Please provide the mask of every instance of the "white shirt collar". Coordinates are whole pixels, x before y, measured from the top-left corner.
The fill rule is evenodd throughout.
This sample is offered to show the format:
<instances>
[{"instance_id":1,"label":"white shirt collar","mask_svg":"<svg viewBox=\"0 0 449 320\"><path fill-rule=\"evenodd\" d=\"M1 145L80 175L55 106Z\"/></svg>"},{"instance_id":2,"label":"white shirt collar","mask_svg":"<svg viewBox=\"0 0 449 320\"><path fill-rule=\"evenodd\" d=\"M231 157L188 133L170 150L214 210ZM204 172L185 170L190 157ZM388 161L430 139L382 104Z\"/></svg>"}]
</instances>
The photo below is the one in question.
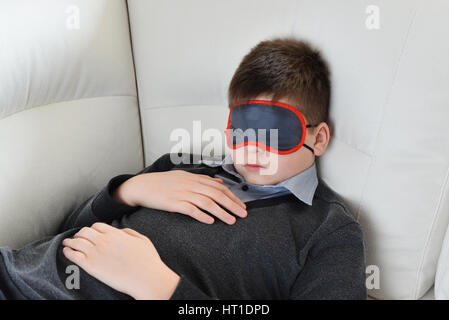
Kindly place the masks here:
<instances>
[{"instance_id":1,"label":"white shirt collar","mask_svg":"<svg viewBox=\"0 0 449 320\"><path fill-rule=\"evenodd\" d=\"M260 185L246 184L258 188L274 188L285 187L300 200L309 205L312 205L312 201L318 184L318 179L315 161L311 166L294 176L282 181L275 185ZM237 173L234 167L231 154L227 154L224 158L219 160L207 159L203 159L202 162L206 165L213 167L222 166L225 171L237 177L242 181L244 181L244 179L241 175Z\"/></svg>"}]
</instances>

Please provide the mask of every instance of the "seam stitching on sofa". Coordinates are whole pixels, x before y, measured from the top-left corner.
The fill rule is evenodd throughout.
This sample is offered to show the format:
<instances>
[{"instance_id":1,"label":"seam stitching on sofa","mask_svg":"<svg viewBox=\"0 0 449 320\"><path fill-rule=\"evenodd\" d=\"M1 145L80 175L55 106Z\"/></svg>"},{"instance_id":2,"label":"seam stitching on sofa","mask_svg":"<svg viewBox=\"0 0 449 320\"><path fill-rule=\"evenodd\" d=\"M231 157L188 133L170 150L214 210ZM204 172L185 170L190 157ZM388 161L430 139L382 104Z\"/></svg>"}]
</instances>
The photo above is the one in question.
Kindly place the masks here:
<instances>
[{"instance_id":1,"label":"seam stitching on sofa","mask_svg":"<svg viewBox=\"0 0 449 320\"><path fill-rule=\"evenodd\" d=\"M395 66L395 70L392 79L391 85L387 93L384 104L383 104L381 121L379 127L376 134L375 142L375 146L374 150L376 150L378 146L379 142L379 136L384 126L384 121L386 117L387 111L387 106L390 100L393 90L395 86L399 69L404 52L407 45L410 34L410 32L415 21L415 18L419 7L419 3L418 3L415 10L412 15L412 17L405 35L403 44L397 61ZM362 191L358 208L356 212L357 221L359 221L363 201L368 183L368 178L372 169L373 165L377 159L377 155L374 151L374 154L370 162Z\"/></svg>"},{"instance_id":2,"label":"seam stitching on sofa","mask_svg":"<svg viewBox=\"0 0 449 320\"><path fill-rule=\"evenodd\" d=\"M138 114L140 126L141 149L142 151L142 164L145 168L145 147L143 129L143 124L141 112L140 108L139 85L138 87L137 71L134 50L134 45L132 33L131 20L129 5L128 0L125 1L128 25L128 29L130 44L130 48L132 59L133 68L136 94L138 110Z\"/></svg>"},{"instance_id":3,"label":"seam stitching on sofa","mask_svg":"<svg viewBox=\"0 0 449 320\"><path fill-rule=\"evenodd\" d=\"M427 239L423 248L420 257L419 265L416 272L416 280L414 288L413 299L417 299L422 298L418 294L422 286L420 282L422 278L422 271L424 267L424 259L427 255L428 249L431 242L432 236L432 232L436 226L436 222L440 214L440 207L444 196L444 192L447 188L449 179L449 165L448 167L445 178L438 201L436 209L432 219L432 223L431 224L430 229L427 234ZM436 268L433 277L435 279ZM418 7L415 12L415 16L418 9ZM420 4L422 3L420 0Z\"/></svg>"},{"instance_id":4,"label":"seam stitching on sofa","mask_svg":"<svg viewBox=\"0 0 449 320\"><path fill-rule=\"evenodd\" d=\"M52 102L47 104L43 104L34 106L26 107L25 109L17 111L2 118L0 118L0 122L1 121L17 114L31 110L37 108L48 106L55 104L63 103L67 102L78 101L93 99L103 98L120 97L125 97L136 98L137 100L137 97L133 95L109 95L105 96L95 96L82 98L78 99L64 100Z\"/></svg>"},{"instance_id":5,"label":"seam stitching on sofa","mask_svg":"<svg viewBox=\"0 0 449 320\"><path fill-rule=\"evenodd\" d=\"M441 280L448 277L449 263L449 233L447 229L443 240L438 259L436 271L434 285L434 296L437 300L436 294L440 291L440 283L445 280ZM442 298L438 297L441 299L446 299Z\"/></svg>"},{"instance_id":6,"label":"seam stitching on sofa","mask_svg":"<svg viewBox=\"0 0 449 320\"><path fill-rule=\"evenodd\" d=\"M379 142L379 136L384 126L384 120L386 116L387 110L387 106L390 100L391 95L393 91L394 86L395 86L400 64L409 38L410 32L414 23L417 10L416 8L414 13L413 13L411 21L408 27L400 53L397 61L395 65L395 69L390 88L388 90L382 110L382 115L379 127L376 134L375 142L375 146L374 150L376 150ZM373 156L368 168L367 175L364 186L363 187L359 205L356 214L358 220L359 218L365 192L368 184L368 177L370 174L373 164L377 157L376 153L374 152Z\"/></svg>"},{"instance_id":7,"label":"seam stitching on sofa","mask_svg":"<svg viewBox=\"0 0 449 320\"><path fill-rule=\"evenodd\" d=\"M449 164L446 171L446 174L442 188L439 196L438 201L435 212L430 229L428 233L427 241L426 242L421 256L420 263L419 267L417 271L417 279L415 288L414 298L417 299L421 298L417 296L418 292L421 287L419 284L420 282L422 271L424 263L424 258L427 254L429 245L431 241L432 236L432 232L436 226L436 222L440 216L440 212L442 200L449 185Z\"/></svg>"},{"instance_id":8,"label":"seam stitching on sofa","mask_svg":"<svg viewBox=\"0 0 449 320\"><path fill-rule=\"evenodd\" d=\"M357 151L366 156L370 158L370 160L373 156L373 155L368 153L368 152L362 150L348 143L344 140L342 139L338 136L334 135L333 137L332 135L332 139L338 140L341 143L356 151Z\"/></svg>"},{"instance_id":9,"label":"seam stitching on sofa","mask_svg":"<svg viewBox=\"0 0 449 320\"><path fill-rule=\"evenodd\" d=\"M178 104L174 105L166 105L150 107L151 106L143 107L142 106L142 110L146 111L149 110L154 110L168 108L174 108L191 107L204 106L204 107L208 106L217 107L223 107L223 105L219 104Z\"/></svg>"}]
</instances>

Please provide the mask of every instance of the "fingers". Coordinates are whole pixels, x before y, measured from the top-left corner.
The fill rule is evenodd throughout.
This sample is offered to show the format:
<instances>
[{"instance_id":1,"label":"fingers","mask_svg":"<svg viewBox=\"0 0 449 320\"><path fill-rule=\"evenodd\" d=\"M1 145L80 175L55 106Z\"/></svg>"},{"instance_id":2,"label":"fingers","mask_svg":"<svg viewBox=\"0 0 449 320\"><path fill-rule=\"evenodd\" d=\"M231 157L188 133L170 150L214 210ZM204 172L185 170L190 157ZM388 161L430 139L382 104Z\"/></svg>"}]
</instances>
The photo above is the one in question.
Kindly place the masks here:
<instances>
[{"instance_id":1,"label":"fingers","mask_svg":"<svg viewBox=\"0 0 449 320\"><path fill-rule=\"evenodd\" d=\"M187 174L187 176L190 176L196 179L199 178L208 179L206 180L215 181L221 183L224 181L220 178L217 178L209 176L205 174L201 174L193 173L182 170L177 170L183 174Z\"/></svg>"},{"instance_id":2,"label":"fingers","mask_svg":"<svg viewBox=\"0 0 449 320\"><path fill-rule=\"evenodd\" d=\"M208 197L196 193L192 193L190 197L189 202L190 202L199 208L207 211L218 218L224 222L229 224L233 224L236 222L236 218L218 206L217 203Z\"/></svg>"},{"instance_id":3,"label":"fingers","mask_svg":"<svg viewBox=\"0 0 449 320\"><path fill-rule=\"evenodd\" d=\"M118 229L110 225L103 223L99 222L92 224L91 228L101 233L105 233L118 230Z\"/></svg>"},{"instance_id":4,"label":"fingers","mask_svg":"<svg viewBox=\"0 0 449 320\"><path fill-rule=\"evenodd\" d=\"M195 174L188 172L180 170L184 174L188 174L186 175L192 177L194 182L200 182L203 184L205 184L215 188L226 194L226 196L239 205L241 208L246 209L246 205L225 186L223 184L223 180L220 178L216 178L203 174ZM237 211L235 213L238 215ZM230 210L234 212L234 211L230 209ZM240 211L243 215L242 211Z\"/></svg>"},{"instance_id":5,"label":"fingers","mask_svg":"<svg viewBox=\"0 0 449 320\"><path fill-rule=\"evenodd\" d=\"M99 222L92 224L91 228L101 233L105 233L117 231L122 231L132 236L144 239L147 239L147 237L132 229L128 228L119 229L107 224Z\"/></svg>"},{"instance_id":6,"label":"fingers","mask_svg":"<svg viewBox=\"0 0 449 320\"><path fill-rule=\"evenodd\" d=\"M101 233L94 229L89 227L83 227L82 229L77 232L74 236L74 238L83 238L91 242L91 243L95 244L97 243L99 238L101 235Z\"/></svg>"},{"instance_id":7,"label":"fingers","mask_svg":"<svg viewBox=\"0 0 449 320\"><path fill-rule=\"evenodd\" d=\"M73 248L68 247L64 247L63 249L63 253L66 258L72 262L82 267L84 264L86 260L86 256L84 253L71 249Z\"/></svg>"},{"instance_id":8,"label":"fingers","mask_svg":"<svg viewBox=\"0 0 449 320\"><path fill-rule=\"evenodd\" d=\"M223 180L220 178L211 177L207 175L199 174L195 174L201 178L203 178L210 181L216 182L223 183Z\"/></svg>"},{"instance_id":9,"label":"fingers","mask_svg":"<svg viewBox=\"0 0 449 320\"><path fill-rule=\"evenodd\" d=\"M233 193L232 192L229 188L222 184L216 182L216 181L209 180L203 179L205 180L201 180L201 182L217 189L224 193L232 200L240 206L241 208L246 209L246 205Z\"/></svg>"},{"instance_id":10,"label":"fingers","mask_svg":"<svg viewBox=\"0 0 449 320\"><path fill-rule=\"evenodd\" d=\"M137 237L143 239L147 239L147 237L132 229L128 228L122 228L124 229L119 229L122 231L132 236Z\"/></svg>"},{"instance_id":11,"label":"fingers","mask_svg":"<svg viewBox=\"0 0 449 320\"><path fill-rule=\"evenodd\" d=\"M176 208L173 210L193 217L200 222L208 223L213 223L213 219L208 213L218 218L228 224L233 224L237 221L234 216L223 209L224 208L228 210L235 215L243 218L247 216L246 205L224 185L222 179L217 178L213 178L207 175L201 174L194 174L185 172L183 174L187 174L191 179L192 184L188 188L187 192L181 200L180 208ZM201 210L208 211L206 213Z\"/></svg>"},{"instance_id":12,"label":"fingers","mask_svg":"<svg viewBox=\"0 0 449 320\"><path fill-rule=\"evenodd\" d=\"M61 244L65 246L63 249L63 253L67 259L73 262L78 265L82 266L86 259L88 255L94 248L98 240L101 235L98 231L92 228L86 227L82 227L73 237L73 239L69 238L64 239Z\"/></svg>"},{"instance_id":13,"label":"fingers","mask_svg":"<svg viewBox=\"0 0 449 320\"><path fill-rule=\"evenodd\" d=\"M63 245L79 252L81 252L86 255L94 248L94 244L88 240L87 240L83 238L75 238L73 239L69 238L65 238L62 243Z\"/></svg>"},{"instance_id":14,"label":"fingers","mask_svg":"<svg viewBox=\"0 0 449 320\"><path fill-rule=\"evenodd\" d=\"M181 201L175 206L177 207L173 210L178 212L189 216L195 219L200 222L208 224L210 224L214 223L214 219L209 215L199 209L194 205L191 203L187 201Z\"/></svg>"},{"instance_id":15,"label":"fingers","mask_svg":"<svg viewBox=\"0 0 449 320\"><path fill-rule=\"evenodd\" d=\"M247 211L234 201L224 192L208 185L201 184L197 184L192 191L206 196L230 211L236 215L243 218L247 216ZM202 208L205 209L207 208Z\"/></svg>"}]
</instances>

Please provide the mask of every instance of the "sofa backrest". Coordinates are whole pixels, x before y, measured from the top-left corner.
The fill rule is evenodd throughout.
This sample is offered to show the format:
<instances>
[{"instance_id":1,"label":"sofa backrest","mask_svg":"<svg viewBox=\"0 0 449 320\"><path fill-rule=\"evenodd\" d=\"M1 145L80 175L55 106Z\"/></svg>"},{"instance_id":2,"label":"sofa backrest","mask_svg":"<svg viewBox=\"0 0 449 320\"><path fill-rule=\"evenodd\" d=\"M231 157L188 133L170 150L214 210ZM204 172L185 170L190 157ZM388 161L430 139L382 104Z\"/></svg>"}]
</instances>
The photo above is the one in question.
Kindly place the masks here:
<instances>
[{"instance_id":1,"label":"sofa backrest","mask_svg":"<svg viewBox=\"0 0 449 320\"><path fill-rule=\"evenodd\" d=\"M176 128L184 128L194 135L195 130L201 133L210 128L225 129L227 117L227 86L242 57L260 41L277 36L292 36L309 41L321 50L331 65L333 86L331 113L332 140L327 151L318 161L319 174L324 181L345 199L364 229L367 253L368 275L380 276L379 288L374 280L369 293L373 298L418 299L432 286L439 252L449 217L448 178L449 158L449 58L449 18L449 2L442 0L423 1L413 0L383 1L348 0L342 3L331 0L189 1L173 1L128 0L129 12L147 166L163 153L171 151L175 143L169 139ZM201 150L201 141L193 148ZM201 129L194 121L201 120Z\"/></svg>"},{"instance_id":2,"label":"sofa backrest","mask_svg":"<svg viewBox=\"0 0 449 320\"><path fill-rule=\"evenodd\" d=\"M143 160L140 124L126 4L125 0L6 0L0 3L0 245L18 248L31 241L53 234L65 215L105 184L111 176L126 172L135 172L143 167Z\"/></svg>"}]
</instances>

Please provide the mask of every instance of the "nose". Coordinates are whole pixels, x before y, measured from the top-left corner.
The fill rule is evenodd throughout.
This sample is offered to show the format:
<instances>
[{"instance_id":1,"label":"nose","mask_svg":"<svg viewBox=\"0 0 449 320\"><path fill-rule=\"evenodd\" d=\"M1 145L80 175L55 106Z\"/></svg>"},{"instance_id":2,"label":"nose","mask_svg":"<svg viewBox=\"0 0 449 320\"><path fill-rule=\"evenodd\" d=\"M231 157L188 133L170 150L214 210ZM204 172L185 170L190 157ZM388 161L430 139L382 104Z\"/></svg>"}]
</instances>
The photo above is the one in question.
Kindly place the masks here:
<instances>
[{"instance_id":1,"label":"nose","mask_svg":"<svg viewBox=\"0 0 449 320\"><path fill-rule=\"evenodd\" d=\"M253 154L260 153L264 153L266 152L265 148L256 146L254 145L248 145L247 148L248 153L255 153Z\"/></svg>"},{"instance_id":2,"label":"nose","mask_svg":"<svg viewBox=\"0 0 449 320\"><path fill-rule=\"evenodd\" d=\"M247 148L247 152L250 153L257 153L258 149L259 148L253 145L248 145Z\"/></svg>"}]
</instances>

